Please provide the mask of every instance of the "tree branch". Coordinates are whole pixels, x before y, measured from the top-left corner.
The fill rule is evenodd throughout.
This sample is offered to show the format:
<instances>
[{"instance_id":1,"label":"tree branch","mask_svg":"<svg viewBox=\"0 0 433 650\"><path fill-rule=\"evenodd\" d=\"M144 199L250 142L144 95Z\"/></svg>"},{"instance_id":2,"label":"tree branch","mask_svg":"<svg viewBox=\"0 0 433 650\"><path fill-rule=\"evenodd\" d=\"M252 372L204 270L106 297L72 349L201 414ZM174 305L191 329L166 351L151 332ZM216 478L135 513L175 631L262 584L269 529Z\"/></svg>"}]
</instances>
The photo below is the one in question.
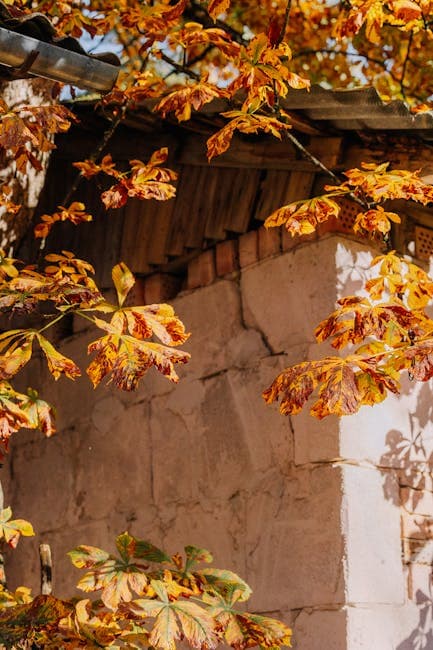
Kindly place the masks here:
<instances>
[{"instance_id":1,"label":"tree branch","mask_svg":"<svg viewBox=\"0 0 433 650\"><path fill-rule=\"evenodd\" d=\"M292 0L288 0L286 7L282 25L281 28L279 36L276 43L276 46L280 45L284 38L288 23L290 11L291 11Z\"/></svg>"}]
</instances>

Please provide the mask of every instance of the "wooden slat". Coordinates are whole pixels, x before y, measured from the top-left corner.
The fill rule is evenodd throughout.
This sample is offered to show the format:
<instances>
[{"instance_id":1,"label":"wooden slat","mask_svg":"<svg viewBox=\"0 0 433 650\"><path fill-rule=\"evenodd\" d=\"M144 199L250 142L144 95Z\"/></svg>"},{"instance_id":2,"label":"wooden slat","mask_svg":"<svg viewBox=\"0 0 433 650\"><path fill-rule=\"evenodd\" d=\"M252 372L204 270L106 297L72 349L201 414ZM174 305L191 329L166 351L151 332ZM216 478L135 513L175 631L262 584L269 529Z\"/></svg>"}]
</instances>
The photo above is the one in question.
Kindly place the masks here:
<instances>
[{"instance_id":1,"label":"wooden slat","mask_svg":"<svg viewBox=\"0 0 433 650\"><path fill-rule=\"evenodd\" d=\"M184 165L179 175L175 207L167 244L167 254L173 256L181 255L186 248L201 248L203 241L207 210L209 207L203 199L203 195L209 197L209 179L207 170L203 168Z\"/></svg>"},{"instance_id":2,"label":"wooden slat","mask_svg":"<svg viewBox=\"0 0 433 650\"><path fill-rule=\"evenodd\" d=\"M147 259L148 241L149 227L151 222L152 216L149 212L143 214L143 203L138 199L130 199L125 207L124 227L121 244L121 255L122 259L134 272L141 273L148 273L151 269Z\"/></svg>"},{"instance_id":3,"label":"wooden slat","mask_svg":"<svg viewBox=\"0 0 433 650\"><path fill-rule=\"evenodd\" d=\"M315 175L314 172L306 172L294 171L290 172L284 171L269 170L261 184L260 198L257 204L255 218L260 220L264 220L275 210L284 205L294 201L309 198L313 184Z\"/></svg>"},{"instance_id":4,"label":"wooden slat","mask_svg":"<svg viewBox=\"0 0 433 650\"><path fill-rule=\"evenodd\" d=\"M303 157L288 140L284 138L280 141L274 138L262 138L258 137L249 139L234 136L230 148L223 154L212 159L210 166L215 167L273 169L307 171L311 171L315 169L314 165ZM195 135L184 135L178 154L178 159L180 163L191 165L207 166L209 164L206 157L206 138ZM334 147L328 151L323 147L322 163L329 167L334 167L337 160L336 152Z\"/></svg>"},{"instance_id":5,"label":"wooden slat","mask_svg":"<svg viewBox=\"0 0 433 650\"><path fill-rule=\"evenodd\" d=\"M243 169L234 170L221 168L209 172L216 180L216 193L212 197L212 201L209 206L205 232L206 238L224 240L227 231L242 233L246 232L252 216L254 202L258 192L261 170Z\"/></svg>"},{"instance_id":6,"label":"wooden slat","mask_svg":"<svg viewBox=\"0 0 433 650\"><path fill-rule=\"evenodd\" d=\"M149 230L147 250L147 259L150 264L163 264L168 261L167 248L168 238L172 222L175 205L175 200L156 202L146 202L150 204L148 209L152 217L149 226Z\"/></svg>"}]
</instances>

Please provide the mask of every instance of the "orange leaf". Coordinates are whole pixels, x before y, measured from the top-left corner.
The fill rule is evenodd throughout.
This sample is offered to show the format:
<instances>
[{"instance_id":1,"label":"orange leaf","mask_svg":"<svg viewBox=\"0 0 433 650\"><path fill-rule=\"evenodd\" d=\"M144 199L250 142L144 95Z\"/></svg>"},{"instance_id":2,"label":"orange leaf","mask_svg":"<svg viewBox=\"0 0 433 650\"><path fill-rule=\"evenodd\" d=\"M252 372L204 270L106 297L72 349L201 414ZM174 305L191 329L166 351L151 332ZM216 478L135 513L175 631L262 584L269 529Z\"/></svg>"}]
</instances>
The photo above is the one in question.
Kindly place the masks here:
<instances>
[{"instance_id":1,"label":"orange leaf","mask_svg":"<svg viewBox=\"0 0 433 650\"><path fill-rule=\"evenodd\" d=\"M210 0L208 4L208 12L211 17L215 21L218 17L220 15L224 13L229 9L232 0Z\"/></svg>"}]
</instances>

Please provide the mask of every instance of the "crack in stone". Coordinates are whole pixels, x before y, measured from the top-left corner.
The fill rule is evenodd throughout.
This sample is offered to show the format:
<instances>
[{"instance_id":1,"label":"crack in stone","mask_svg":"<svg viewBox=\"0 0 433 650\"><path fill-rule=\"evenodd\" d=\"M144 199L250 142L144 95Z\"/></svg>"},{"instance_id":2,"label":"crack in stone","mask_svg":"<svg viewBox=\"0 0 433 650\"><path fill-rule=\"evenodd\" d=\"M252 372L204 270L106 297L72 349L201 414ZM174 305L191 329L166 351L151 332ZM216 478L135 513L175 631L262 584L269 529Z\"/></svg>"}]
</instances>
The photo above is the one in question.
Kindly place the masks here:
<instances>
[{"instance_id":1,"label":"crack in stone","mask_svg":"<svg viewBox=\"0 0 433 650\"><path fill-rule=\"evenodd\" d=\"M245 330L250 330L254 331L258 333L264 346L268 352L270 356L274 356L283 354L280 352L276 352L272 347L266 335L257 325L254 327L247 325L244 312L244 305L241 287L241 278L240 274L234 279L234 283L237 288L237 293L239 301L239 308L240 322L242 326Z\"/></svg>"}]
</instances>

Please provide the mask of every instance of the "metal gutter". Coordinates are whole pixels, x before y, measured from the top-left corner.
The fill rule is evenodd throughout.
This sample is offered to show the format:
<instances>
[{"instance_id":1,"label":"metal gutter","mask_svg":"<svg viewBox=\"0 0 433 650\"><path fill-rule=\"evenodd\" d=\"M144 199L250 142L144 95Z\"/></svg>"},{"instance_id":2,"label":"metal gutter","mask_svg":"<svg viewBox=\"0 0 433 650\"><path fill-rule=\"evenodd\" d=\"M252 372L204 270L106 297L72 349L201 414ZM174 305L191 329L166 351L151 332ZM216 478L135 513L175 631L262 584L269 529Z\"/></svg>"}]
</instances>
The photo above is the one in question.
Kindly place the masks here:
<instances>
[{"instance_id":1,"label":"metal gutter","mask_svg":"<svg viewBox=\"0 0 433 650\"><path fill-rule=\"evenodd\" d=\"M101 92L109 92L115 84L119 71L119 67L88 55L79 53L0 27L0 64L37 76L74 85L80 88Z\"/></svg>"}]
</instances>

